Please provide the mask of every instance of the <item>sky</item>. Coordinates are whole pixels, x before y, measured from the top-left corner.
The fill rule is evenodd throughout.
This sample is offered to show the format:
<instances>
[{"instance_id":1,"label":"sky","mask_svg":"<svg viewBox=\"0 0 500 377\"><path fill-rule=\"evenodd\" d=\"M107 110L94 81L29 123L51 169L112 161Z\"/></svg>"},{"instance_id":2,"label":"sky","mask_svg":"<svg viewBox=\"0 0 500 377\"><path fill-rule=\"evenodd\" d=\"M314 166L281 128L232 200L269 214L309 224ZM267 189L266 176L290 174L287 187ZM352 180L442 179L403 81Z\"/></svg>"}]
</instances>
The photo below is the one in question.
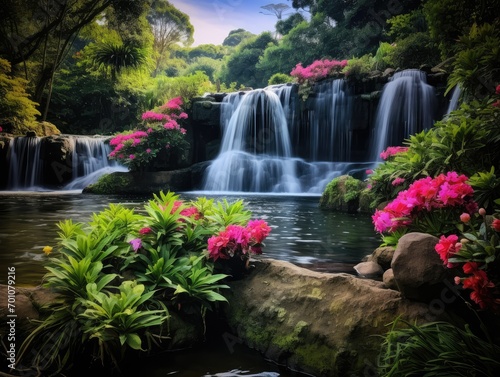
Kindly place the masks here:
<instances>
[{"instance_id":1,"label":"sky","mask_svg":"<svg viewBox=\"0 0 500 377\"><path fill-rule=\"evenodd\" d=\"M210 44L221 45L231 30L242 28L254 34L259 34L265 31L274 32L274 27L277 21L276 15L266 15L259 12L270 13L259 7L270 4L278 4L282 3L290 6L290 11L294 11L291 5L291 1L285 0L273 3L273 0L168 0L175 7L190 16L190 21L194 28L194 42L192 47L202 44Z\"/></svg>"}]
</instances>

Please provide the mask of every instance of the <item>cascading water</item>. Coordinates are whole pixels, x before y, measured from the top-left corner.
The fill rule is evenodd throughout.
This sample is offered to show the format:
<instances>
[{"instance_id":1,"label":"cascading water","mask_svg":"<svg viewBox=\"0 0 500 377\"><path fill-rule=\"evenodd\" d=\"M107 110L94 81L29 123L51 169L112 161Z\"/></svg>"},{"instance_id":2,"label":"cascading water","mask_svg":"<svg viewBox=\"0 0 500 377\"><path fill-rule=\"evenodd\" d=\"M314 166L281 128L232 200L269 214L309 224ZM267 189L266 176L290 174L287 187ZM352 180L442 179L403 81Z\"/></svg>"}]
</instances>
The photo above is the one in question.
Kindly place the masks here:
<instances>
[{"instance_id":1,"label":"cascading water","mask_svg":"<svg viewBox=\"0 0 500 377\"><path fill-rule=\"evenodd\" d=\"M64 189L81 189L91 183L104 173L120 170L128 170L107 159L110 147L104 143L105 138L95 138L83 136L68 136L61 136L60 143L71 153L66 163L56 162L46 163L43 154L49 144L44 138L36 137L16 137L10 141L8 154L9 164L9 172L7 184L7 190L39 190L45 188L47 175L55 175L60 183L64 182L65 174L71 174L71 182L64 187Z\"/></svg>"},{"instance_id":2,"label":"cascading water","mask_svg":"<svg viewBox=\"0 0 500 377\"><path fill-rule=\"evenodd\" d=\"M446 113L446 115L450 114L450 113L458 108L461 94L461 89L459 85L456 85L453 89L451 98Z\"/></svg>"},{"instance_id":3,"label":"cascading water","mask_svg":"<svg viewBox=\"0 0 500 377\"><path fill-rule=\"evenodd\" d=\"M370 160L375 161L380 160L379 154L389 146L400 145L407 138L411 135L430 128L433 124L436 105L436 99L433 87L427 84L425 72L418 70L405 70L400 72L395 73L391 80L384 87L377 111L373 137L370 152Z\"/></svg>"},{"instance_id":4,"label":"cascading water","mask_svg":"<svg viewBox=\"0 0 500 377\"><path fill-rule=\"evenodd\" d=\"M96 181L101 176L116 171L128 171L128 169L121 166L117 163L108 159L108 156L111 151L110 145L104 143L105 138L76 137L71 139L73 146L72 168L73 180L64 187L68 190L81 189Z\"/></svg>"},{"instance_id":5,"label":"cascading water","mask_svg":"<svg viewBox=\"0 0 500 377\"><path fill-rule=\"evenodd\" d=\"M330 180L346 171L349 164L326 161L313 161L309 162L297 157L297 149L303 148L299 140L293 144L291 134L300 133L295 124L295 117L290 115L294 110L290 97L293 86L285 85L251 91L243 94L231 94L223 104L221 115L221 122L223 129L223 137L220 153L206 171L204 189L210 191L236 191L282 193L321 193L325 186ZM318 132L317 139L324 138L324 135Z\"/></svg>"},{"instance_id":6,"label":"cascading water","mask_svg":"<svg viewBox=\"0 0 500 377\"><path fill-rule=\"evenodd\" d=\"M313 161L350 161L351 134L350 129L351 127L353 98L348 89L346 81L342 79L338 79L330 82L328 81L316 85L315 96L309 116L310 132L308 139L310 144L309 158Z\"/></svg>"},{"instance_id":7,"label":"cascading water","mask_svg":"<svg viewBox=\"0 0 500 377\"><path fill-rule=\"evenodd\" d=\"M10 160L9 165L8 189L31 189L39 185L42 177L43 167L43 162L40 157L41 143L41 138L37 137L19 137L10 140L9 147Z\"/></svg>"}]
</instances>

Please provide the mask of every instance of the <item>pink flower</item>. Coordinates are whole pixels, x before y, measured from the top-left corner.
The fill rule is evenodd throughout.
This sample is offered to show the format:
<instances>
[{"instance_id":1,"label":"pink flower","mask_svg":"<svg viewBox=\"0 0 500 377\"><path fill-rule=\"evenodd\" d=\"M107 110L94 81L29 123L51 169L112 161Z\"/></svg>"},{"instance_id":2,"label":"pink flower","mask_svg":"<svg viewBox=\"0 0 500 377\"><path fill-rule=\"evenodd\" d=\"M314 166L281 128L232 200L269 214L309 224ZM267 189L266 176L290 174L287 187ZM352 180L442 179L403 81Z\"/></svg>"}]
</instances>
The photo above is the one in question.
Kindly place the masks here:
<instances>
[{"instance_id":1,"label":"pink flower","mask_svg":"<svg viewBox=\"0 0 500 377\"><path fill-rule=\"evenodd\" d=\"M368 175L369 175L373 173L373 170L372 169L368 169L364 172Z\"/></svg>"},{"instance_id":2,"label":"pink flower","mask_svg":"<svg viewBox=\"0 0 500 377\"><path fill-rule=\"evenodd\" d=\"M408 149L408 147L403 147L397 146L399 147L388 147L385 151L381 152L380 156L383 160L387 160L388 158L397 154L400 153L406 152Z\"/></svg>"},{"instance_id":3,"label":"pink flower","mask_svg":"<svg viewBox=\"0 0 500 377\"><path fill-rule=\"evenodd\" d=\"M188 117L188 116L185 112L181 112L178 116L179 119L187 119Z\"/></svg>"},{"instance_id":4,"label":"pink flower","mask_svg":"<svg viewBox=\"0 0 500 377\"><path fill-rule=\"evenodd\" d=\"M268 236L271 231L271 227L269 227L266 221L262 220L251 220L247 225L246 229L249 233L252 240L257 243L262 243L264 239Z\"/></svg>"},{"instance_id":5,"label":"pink flower","mask_svg":"<svg viewBox=\"0 0 500 377\"><path fill-rule=\"evenodd\" d=\"M372 218L375 228L376 231L382 233L392 228L393 225L391 215L387 212L379 210L376 210Z\"/></svg>"},{"instance_id":6,"label":"pink flower","mask_svg":"<svg viewBox=\"0 0 500 377\"><path fill-rule=\"evenodd\" d=\"M144 227L139 230L139 234L144 235L148 234L152 232L152 229L149 227Z\"/></svg>"},{"instance_id":7,"label":"pink flower","mask_svg":"<svg viewBox=\"0 0 500 377\"><path fill-rule=\"evenodd\" d=\"M180 212L180 215L188 217L193 217L194 220L198 220L201 216L201 215L197 209L196 207L190 207L185 209Z\"/></svg>"},{"instance_id":8,"label":"pink flower","mask_svg":"<svg viewBox=\"0 0 500 377\"><path fill-rule=\"evenodd\" d=\"M498 100L493 103L492 104L493 107L497 107L500 108L500 100Z\"/></svg>"},{"instance_id":9,"label":"pink flower","mask_svg":"<svg viewBox=\"0 0 500 377\"><path fill-rule=\"evenodd\" d=\"M146 111L146 112L142 114L142 120L147 121L161 121L165 119L166 115L167 114L163 114L157 113L153 111Z\"/></svg>"},{"instance_id":10,"label":"pink flower","mask_svg":"<svg viewBox=\"0 0 500 377\"><path fill-rule=\"evenodd\" d=\"M461 278L457 276L455 276L454 278L454 282L457 286L458 285L461 283Z\"/></svg>"},{"instance_id":11,"label":"pink flower","mask_svg":"<svg viewBox=\"0 0 500 377\"><path fill-rule=\"evenodd\" d=\"M0 132L4 131L3 130L3 129L0 125Z\"/></svg>"},{"instance_id":12,"label":"pink flower","mask_svg":"<svg viewBox=\"0 0 500 377\"><path fill-rule=\"evenodd\" d=\"M182 128L180 128L180 132L183 134L186 134L186 129Z\"/></svg>"},{"instance_id":13,"label":"pink flower","mask_svg":"<svg viewBox=\"0 0 500 377\"><path fill-rule=\"evenodd\" d=\"M153 130L151 127L147 129L147 132L148 134L153 132Z\"/></svg>"},{"instance_id":14,"label":"pink flower","mask_svg":"<svg viewBox=\"0 0 500 377\"><path fill-rule=\"evenodd\" d=\"M405 179L400 177L395 178L392 182L392 185L395 186L397 186L405 182Z\"/></svg>"},{"instance_id":15,"label":"pink flower","mask_svg":"<svg viewBox=\"0 0 500 377\"><path fill-rule=\"evenodd\" d=\"M129 157L130 161L131 160L135 159L136 156L134 154L130 154Z\"/></svg>"},{"instance_id":16,"label":"pink flower","mask_svg":"<svg viewBox=\"0 0 500 377\"><path fill-rule=\"evenodd\" d=\"M479 215L484 217L486 214L486 210L484 208L480 208L478 211Z\"/></svg>"},{"instance_id":17,"label":"pink flower","mask_svg":"<svg viewBox=\"0 0 500 377\"><path fill-rule=\"evenodd\" d=\"M140 238L137 238L130 241L129 242L131 245L134 251L137 252L142 246L142 242Z\"/></svg>"},{"instance_id":18,"label":"pink flower","mask_svg":"<svg viewBox=\"0 0 500 377\"><path fill-rule=\"evenodd\" d=\"M499 84L496 88L495 94L496 93L498 95L500 95L500 86Z\"/></svg>"},{"instance_id":19,"label":"pink flower","mask_svg":"<svg viewBox=\"0 0 500 377\"><path fill-rule=\"evenodd\" d=\"M448 259L454 255L454 254L460 250L462 244L458 242L458 237L455 235L451 235L447 237L441 235L439 242L435 245L435 250L439 255L441 259L448 268L452 268L456 265L448 262Z\"/></svg>"},{"instance_id":20,"label":"pink flower","mask_svg":"<svg viewBox=\"0 0 500 377\"><path fill-rule=\"evenodd\" d=\"M149 148L147 148L146 151L147 154L150 154L151 153L151 149Z\"/></svg>"},{"instance_id":21,"label":"pink flower","mask_svg":"<svg viewBox=\"0 0 500 377\"><path fill-rule=\"evenodd\" d=\"M165 107L171 110L178 110L180 109L182 104L183 104L182 97L177 97L172 99L171 99L164 105L161 107Z\"/></svg>"}]
</instances>

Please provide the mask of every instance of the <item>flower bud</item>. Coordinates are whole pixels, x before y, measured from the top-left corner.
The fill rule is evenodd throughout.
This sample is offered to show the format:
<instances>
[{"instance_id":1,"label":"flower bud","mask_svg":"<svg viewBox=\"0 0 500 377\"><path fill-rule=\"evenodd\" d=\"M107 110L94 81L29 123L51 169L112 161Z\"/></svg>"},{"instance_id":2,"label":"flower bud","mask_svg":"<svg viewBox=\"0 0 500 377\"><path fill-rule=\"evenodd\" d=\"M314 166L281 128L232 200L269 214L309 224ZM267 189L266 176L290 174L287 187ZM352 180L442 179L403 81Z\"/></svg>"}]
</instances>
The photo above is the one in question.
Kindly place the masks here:
<instances>
[{"instance_id":1,"label":"flower bud","mask_svg":"<svg viewBox=\"0 0 500 377\"><path fill-rule=\"evenodd\" d=\"M478 215L485 216L486 214L486 210L484 208L480 208L478 212L480 214Z\"/></svg>"},{"instance_id":2,"label":"flower bud","mask_svg":"<svg viewBox=\"0 0 500 377\"><path fill-rule=\"evenodd\" d=\"M463 223L467 223L469 222L471 218L469 214L467 213L463 213L460 215L460 219Z\"/></svg>"}]
</instances>

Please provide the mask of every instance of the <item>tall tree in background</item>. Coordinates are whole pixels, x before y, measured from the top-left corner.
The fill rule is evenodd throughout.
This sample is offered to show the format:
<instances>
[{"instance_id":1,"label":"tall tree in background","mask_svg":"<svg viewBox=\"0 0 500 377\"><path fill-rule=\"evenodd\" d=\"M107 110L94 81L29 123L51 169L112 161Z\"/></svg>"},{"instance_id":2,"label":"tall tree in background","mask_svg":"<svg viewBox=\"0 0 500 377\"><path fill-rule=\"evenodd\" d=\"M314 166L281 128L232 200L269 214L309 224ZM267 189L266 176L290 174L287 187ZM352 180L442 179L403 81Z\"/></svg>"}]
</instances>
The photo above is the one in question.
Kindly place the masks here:
<instances>
[{"instance_id":1,"label":"tall tree in background","mask_svg":"<svg viewBox=\"0 0 500 377\"><path fill-rule=\"evenodd\" d=\"M3 13L0 23L0 56L8 60L12 65L14 72L23 70L25 78L30 82L34 100L43 105L42 120L46 118L50 101L54 76L69 52L81 29L103 15L105 11L112 6L117 10L123 7L127 8L127 15L134 9L141 9L140 5L148 0L6 0L3 6L7 11Z\"/></svg>"},{"instance_id":2,"label":"tall tree in background","mask_svg":"<svg viewBox=\"0 0 500 377\"><path fill-rule=\"evenodd\" d=\"M186 46L192 45L194 29L190 21L189 16L176 8L167 1L163 0L155 0L152 5L151 10L147 18L152 28L154 39L155 63L154 76L160 72L163 67L165 59L169 56L169 50L174 44L181 43Z\"/></svg>"}]
</instances>

